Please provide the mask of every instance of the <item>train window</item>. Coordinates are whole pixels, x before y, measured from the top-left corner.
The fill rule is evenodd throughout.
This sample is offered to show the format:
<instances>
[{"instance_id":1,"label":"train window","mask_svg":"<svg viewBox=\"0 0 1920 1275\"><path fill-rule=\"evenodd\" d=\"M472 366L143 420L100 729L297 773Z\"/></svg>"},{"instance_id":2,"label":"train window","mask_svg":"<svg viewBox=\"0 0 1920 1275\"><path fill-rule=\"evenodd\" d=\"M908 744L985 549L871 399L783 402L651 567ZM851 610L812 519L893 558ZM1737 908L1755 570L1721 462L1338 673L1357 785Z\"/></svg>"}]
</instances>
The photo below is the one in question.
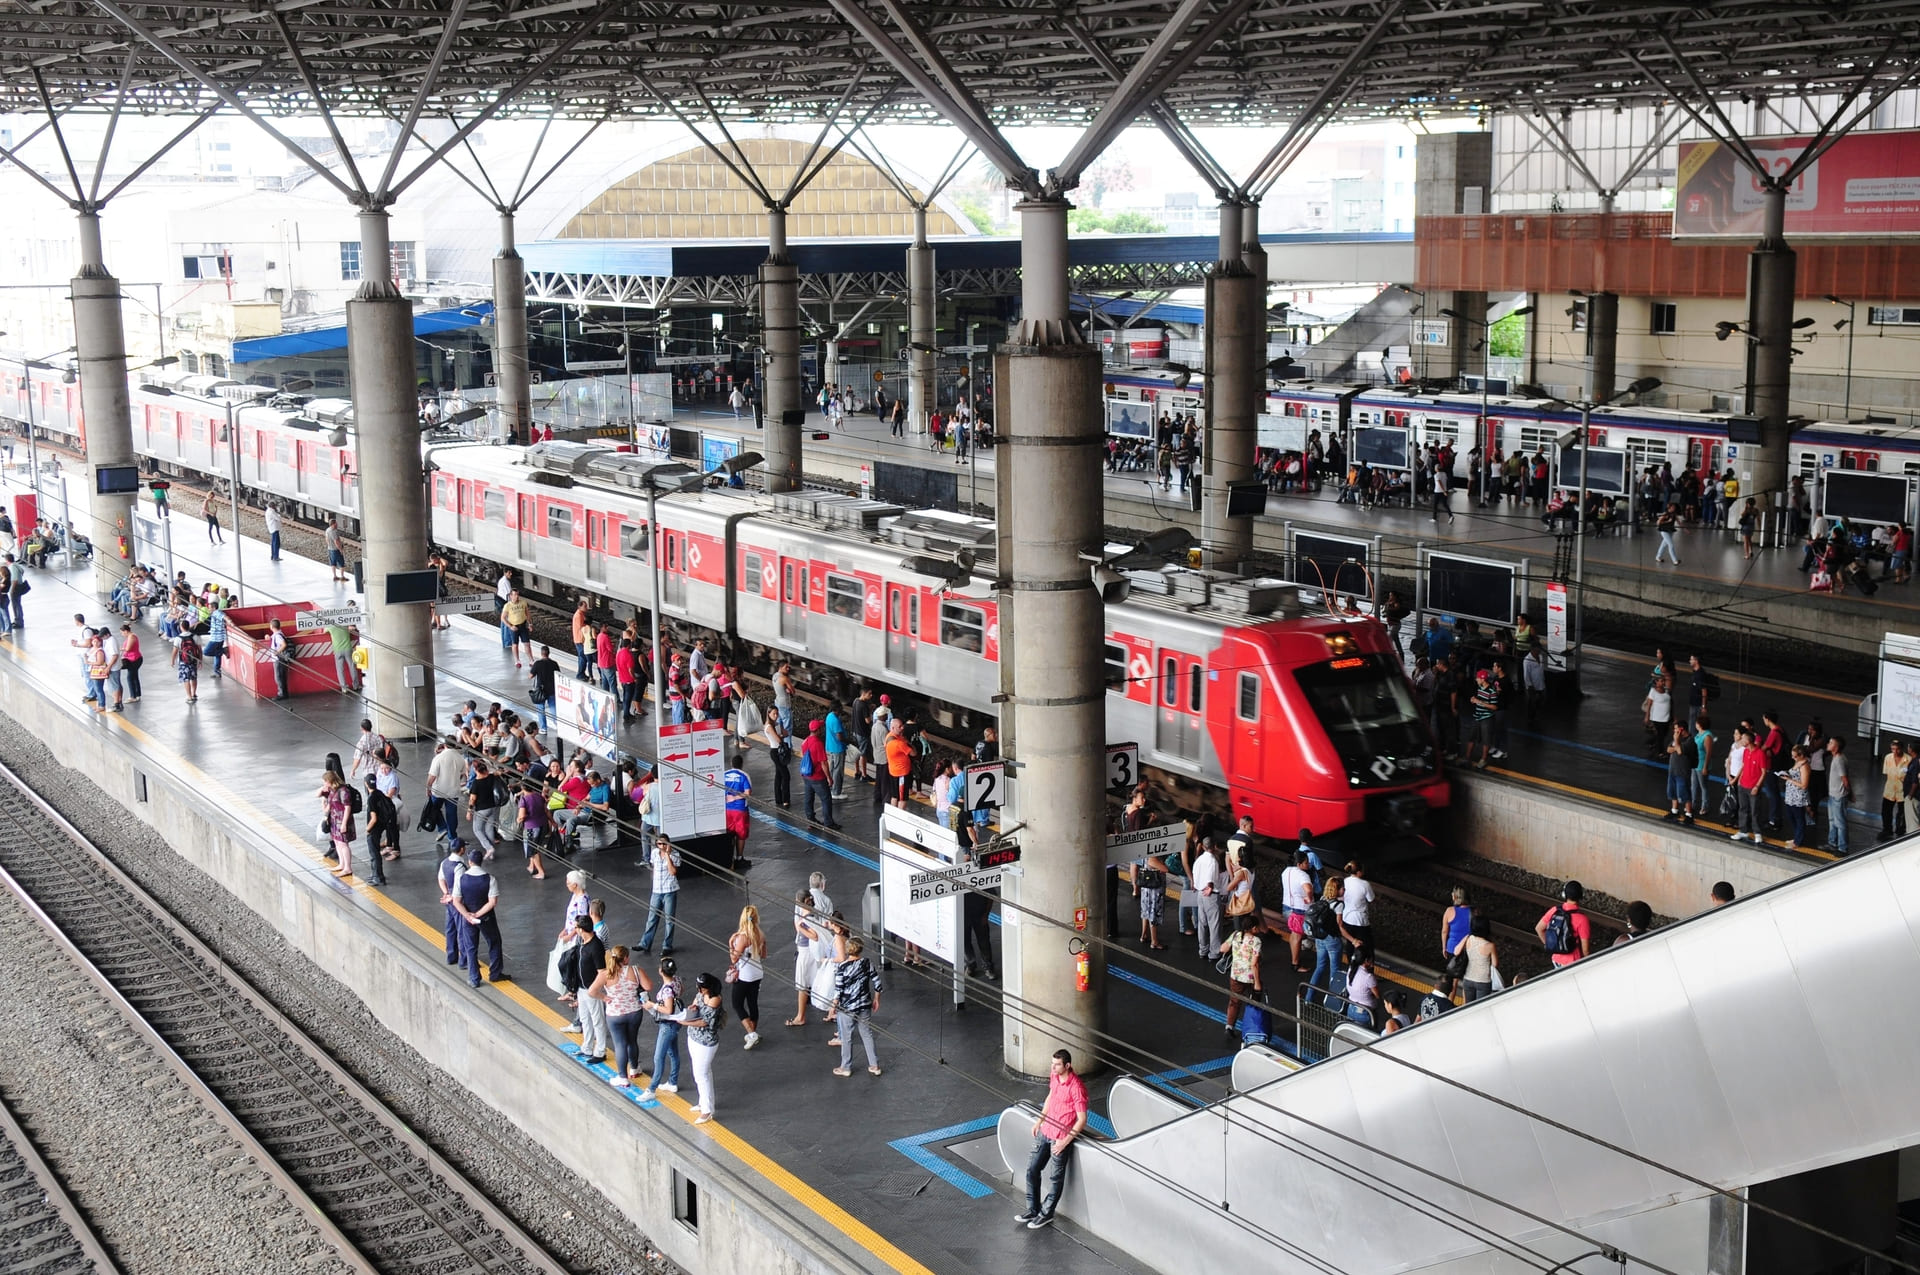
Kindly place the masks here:
<instances>
[{"instance_id":1,"label":"train window","mask_svg":"<svg viewBox=\"0 0 1920 1275\"><path fill-rule=\"evenodd\" d=\"M274 463L285 465L292 463L292 450L291 441L283 436L274 436Z\"/></svg>"},{"instance_id":2,"label":"train window","mask_svg":"<svg viewBox=\"0 0 1920 1275\"><path fill-rule=\"evenodd\" d=\"M546 534L550 538L571 543L573 536L573 515L571 509L561 505L551 504L547 507Z\"/></svg>"},{"instance_id":3,"label":"train window","mask_svg":"<svg viewBox=\"0 0 1920 1275\"><path fill-rule=\"evenodd\" d=\"M449 495L449 482L445 475L436 473L433 480L434 503L443 507L448 503Z\"/></svg>"},{"instance_id":4,"label":"train window","mask_svg":"<svg viewBox=\"0 0 1920 1275\"><path fill-rule=\"evenodd\" d=\"M1662 438L1637 437L1629 435L1625 441L1636 471L1643 471L1650 466L1657 466L1666 462L1669 456L1669 440Z\"/></svg>"},{"instance_id":5,"label":"train window","mask_svg":"<svg viewBox=\"0 0 1920 1275\"><path fill-rule=\"evenodd\" d=\"M485 521L504 526L506 522L506 499L503 492L488 490L483 493L483 517Z\"/></svg>"},{"instance_id":6,"label":"train window","mask_svg":"<svg viewBox=\"0 0 1920 1275\"><path fill-rule=\"evenodd\" d=\"M865 590L861 582L856 578L829 573L825 575L826 597L826 609L829 614L860 621L864 615Z\"/></svg>"},{"instance_id":7,"label":"train window","mask_svg":"<svg viewBox=\"0 0 1920 1275\"><path fill-rule=\"evenodd\" d=\"M1203 666L1197 661L1188 666L1188 711L1196 713L1201 712L1204 680Z\"/></svg>"},{"instance_id":8,"label":"train window","mask_svg":"<svg viewBox=\"0 0 1920 1275\"><path fill-rule=\"evenodd\" d=\"M1238 694L1237 715L1241 721L1256 722L1259 717L1259 678L1257 674L1242 671L1238 676Z\"/></svg>"},{"instance_id":9,"label":"train window","mask_svg":"<svg viewBox=\"0 0 1920 1275\"><path fill-rule=\"evenodd\" d=\"M1179 698L1178 671L1178 660L1171 656L1163 657L1161 679L1162 683L1161 694L1162 704L1171 707L1177 707Z\"/></svg>"},{"instance_id":10,"label":"train window","mask_svg":"<svg viewBox=\"0 0 1920 1275\"><path fill-rule=\"evenodd\" d=\"M1554 428L1533 426L1520 426L1518 430L1518 444L1521 451L1529 455L1541 451L1551 452L1554 447L1558 433Z\"/></svg>"},{"instance_id":11,"label":"train window","mask_svg":"<svg viewBox=\"0 0 1920 1275\"><path fill-rule=\"evenodd\" d=\"M762 555L748 551L744 556L744 563L742 575L742 585L746 592L757 595L761 593L761 585L763 566Z\"/></svg>"},{"instance_id":12,"label":"train window","mask_svg":"<svg viewBox=\"0 0 1920 1275\"><path fill-rule=\"evenodd\" d=\"M943 601L940 613L940 641L942 645L977 654L984 653L985 613L979 608Z\"/></svg>"},{"instance_id":13,"label":"train window","mask_svg":"<svg viewBox=\"0 0 1920 1275\"><path fill-rule=\"evenodd\" d=\"M1108 641L1104 646L1104 660L1103 679L1107 689L1125 694L1127 689L1128 669L1129 662L1127 649L1123 645Z\"/></svg>"},{"instance_id":14,"label":"train window","mask_svg":"<svg viewBox=\"0 0 1920 1275\"><path fill-rule=\"evenodd\" d=\"M919 621L920 599L918 593L909 593L908 600L907 633L913 636L917 637L919 633Z\"/></svg>"}]
</instances>

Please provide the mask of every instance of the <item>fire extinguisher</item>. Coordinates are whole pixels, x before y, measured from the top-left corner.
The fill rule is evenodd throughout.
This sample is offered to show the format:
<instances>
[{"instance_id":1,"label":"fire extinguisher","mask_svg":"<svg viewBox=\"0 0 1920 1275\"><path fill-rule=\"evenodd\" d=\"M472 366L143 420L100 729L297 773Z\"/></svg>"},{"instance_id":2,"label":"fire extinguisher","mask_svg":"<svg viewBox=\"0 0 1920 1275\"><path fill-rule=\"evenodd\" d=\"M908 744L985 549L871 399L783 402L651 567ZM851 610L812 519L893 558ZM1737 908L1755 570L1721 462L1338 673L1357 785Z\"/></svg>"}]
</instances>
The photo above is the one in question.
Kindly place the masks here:
<instances>
[{"instance_id":1,"label":"fire extinguisher","mask_svg":"<svg viewBox=\"0 0 1920 1275\"><path fill-rule=\"evenodd\" d=\"M1083 993L1090 990L1091 977L1090 968L1090 958L1087 944L1082 940L1076 938L1069 941L1069 952L1074 956L1076 967L1076 990Z\"/></svg>"}]
</instances>

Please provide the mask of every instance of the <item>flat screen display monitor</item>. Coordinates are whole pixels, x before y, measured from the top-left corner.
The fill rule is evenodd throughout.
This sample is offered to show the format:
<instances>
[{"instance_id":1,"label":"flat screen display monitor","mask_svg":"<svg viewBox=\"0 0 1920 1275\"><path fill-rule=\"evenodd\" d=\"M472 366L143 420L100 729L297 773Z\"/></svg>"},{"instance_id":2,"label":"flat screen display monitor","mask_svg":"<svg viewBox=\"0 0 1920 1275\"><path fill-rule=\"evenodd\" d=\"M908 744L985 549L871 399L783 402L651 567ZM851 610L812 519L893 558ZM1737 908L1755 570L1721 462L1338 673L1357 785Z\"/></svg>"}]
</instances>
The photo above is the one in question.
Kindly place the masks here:
<instances>
[{"instance_id":1,"label":"flat screen display monitor","mask_svg":"<svg viewBox=\"0 0 1920 1275\"><path fill-rule=\"evenodd\" d=\"M1154 437L1154 404L1110 398L1106 400L1107 428L1110 434L1132 439L1149 440Z\"/></svg>"},{"instance_id":2,"label":"flat screen display monitor","mask_svg":"<svg viewBox=\"0 0 1920 1275\"><path fill-rule=\"evenodd\" d=\"M96 492L101 495L138 493L140 484L138 467L134 465L101 466L96 471Z\"/></svg>"},{"instance_id":3,"label":"flat screen display monitor","mask_svg":"<svg viewBox=\"0 0 1920 1275\"><path fill-rule=\"evenodd\" d=\"M438 574L434 569L389 573L386 577L386 604L392 605L418 603L433 601L437 598Z\"/></svg>"},{"instance_id":4,"label":"flat screen display monitor","mask_svg":"<svg viewBox=\"0 0 1920 1275\"><path fill-rule=\"evenodd\" d=\"M1366 541L1296 532L1293 539L1294 552L1290 564L1292 580L1304 588L1365 597L1371 594L1367 573L1371 545Z\"/></svg>"},{"instance_id":5,"label":"flat screen display monitor","mask_svg":"<svg viewBox=\"0 0 1920 1275\"><path fill-rule=\"evenodd\" d=\"M1264 483L1258 480L1227 483L1227 517L1250 517L1265 513L1268 492Z\"/></svg>"},{"instance_id":6,"label":"flat screen display monitor","mask_svg":"<svg viewBox=\"0 0 1920 1275\"><path fill-rule=\"evenodd\" d=\"M1833 469L1822 472L1823 498L1822 509L1828 517L1843 517L1852 521L1893 524L1908 521L1910 499L1908 481L1905 476Z\"/></svg>"},{"instance_id":7,"label":"flat screen display monitor","mask_svg":"<svg viewBox=\"0 0 1920 1275\"><path fill-rule=\"evenodd\" d=\"M1353 430L1353 459L1372 466L1403 470L1408 468L1408 432L1404 427L1364 426Z\"/></svg>"},{"instance_id":8,"label":"flat screen display monitor","mask_svg":"<svg viewBox=\"0 0 1920 1275\"><path fill-rule=\"evenodd\" d=\"M1728 441L1735 444L1747 444L1758 445L1762 442L1761 419L1753 416L1734 416L1727 419Z\"/></svg>"},{"instance_id":9,"label":"flat screen display monitor","mask_svg":"<svg viewBox=\"0 0 1920 1275\"><path fill-rule=\"evenodd\" d=\"M1502 626L1511 626L1514 621L1515 569L1509 564L1431 552L1429 556L1428 610Z\"/></svg>"},{"instance_id":10,"label":"flat screen display monitor","mask_svg":"<svg viewBox=\"0 0 1920 1275\"><path fill-rule=\"evenodd\" d=\"M1257 418L1256 442L1259 447L1276 451L1305 451L1308 438L1308 423L1305 417L1261 413Z\"/></svg>"},{"instance_id":11,"label":"flat screen display monitor","mask_svg":"<svg viewBox=\"0 0 1920 1275\"><path fill-rule=\"evenodd\" d=\"M1560 454L1560 486L1570 491L1577 491L1581 485L1580 471L1583 455L1588 469L1586 487L1589 492L1620 496L1627 492L1630 457L1626 450L1590 447L1585 449L1574 448L1564 449Z\"/></svg>"}]
</instances>

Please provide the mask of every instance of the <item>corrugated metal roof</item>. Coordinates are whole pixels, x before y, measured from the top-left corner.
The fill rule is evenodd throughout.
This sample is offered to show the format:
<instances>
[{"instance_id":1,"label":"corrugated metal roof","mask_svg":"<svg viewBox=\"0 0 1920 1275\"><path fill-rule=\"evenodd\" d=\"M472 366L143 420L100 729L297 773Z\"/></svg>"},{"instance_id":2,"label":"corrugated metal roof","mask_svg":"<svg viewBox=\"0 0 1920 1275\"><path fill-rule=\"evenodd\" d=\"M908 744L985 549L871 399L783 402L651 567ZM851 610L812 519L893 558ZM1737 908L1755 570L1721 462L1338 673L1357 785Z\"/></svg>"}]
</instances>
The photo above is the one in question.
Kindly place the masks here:
<instances>
[{"instance_id":1,"label":"corrugated metal roof","mask_svg":"<svg viewBox=\"0 0 1920 1275\"><path fill-rule=\"evenodd\" d=\"M347 327L339 325L234 342L231 362L238 364L293 357L347 348ZM489 301L462 309L417 312L414 318L414 335L424 336L432 333L476 326L492 316L493 306Z\"/></svg>"}]
</instances>

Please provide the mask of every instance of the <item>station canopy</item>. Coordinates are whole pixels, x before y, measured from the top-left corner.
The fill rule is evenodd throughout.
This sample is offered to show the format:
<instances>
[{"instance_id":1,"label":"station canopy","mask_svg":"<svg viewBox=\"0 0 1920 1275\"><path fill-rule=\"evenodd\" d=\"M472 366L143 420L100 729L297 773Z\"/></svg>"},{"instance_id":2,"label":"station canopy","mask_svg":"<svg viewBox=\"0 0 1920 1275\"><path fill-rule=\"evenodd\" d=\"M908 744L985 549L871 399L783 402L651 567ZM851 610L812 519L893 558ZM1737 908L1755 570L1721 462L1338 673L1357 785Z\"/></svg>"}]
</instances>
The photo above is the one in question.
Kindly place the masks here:
<instances>
[{"instance_id":1,"label":"station canopy","mask_svg":"<svg viewBox=\"0 0 1920 1275\"><path fill-rule=\"evenodd\" d=\"M777 4L705 4L663 0L240 0L162 5L128 0L0 0L0 112L108 111L123 94L128 111L182 115L240 102L259 116L312 115L315 90L334 113L401 118L429 82L428 116L643 118L666 115L663 99L732 121L822 121L837 109L879 123L937 119L923 100L849 22L860 14L939 80L956 83L997 124L1085 124L1161 33L1177 22L1188 40L1217 21L1222 30L1161 97L1190 127L1287 123L1309 109L1339 119L1630 103L1704 92L1716 95L1846 93L1866 75L1906 77L1920 27L1920 0L1320 0L815 0ZM1178 38L1158 54L1169 62L1182 52Z\"/></svg>"}]
</instances>

